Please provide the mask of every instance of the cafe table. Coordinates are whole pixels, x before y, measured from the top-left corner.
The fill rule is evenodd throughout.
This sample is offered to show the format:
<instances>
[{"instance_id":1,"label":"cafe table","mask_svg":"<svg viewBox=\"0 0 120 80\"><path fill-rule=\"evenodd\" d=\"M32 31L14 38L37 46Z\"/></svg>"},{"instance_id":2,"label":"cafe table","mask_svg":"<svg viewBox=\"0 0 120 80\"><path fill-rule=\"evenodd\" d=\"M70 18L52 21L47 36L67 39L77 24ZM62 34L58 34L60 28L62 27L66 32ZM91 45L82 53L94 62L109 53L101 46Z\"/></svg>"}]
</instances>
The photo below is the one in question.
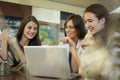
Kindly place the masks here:
<instances>
[{"instance_id":1,"label":"cafe table","mask_svg":"<svg viewBox=\"0 0 120 80\"><path fill-rule=\"evenodd\" d=\"M20 72L7 72L9 71L5 72L1 72L0 70L0 80L67 80L65 79L52 78L48 77L37 76L33 76L29 75L28 71ZM80 80L80 77L76 77L78 78L70 79L68 80Z\"/></svg>"}]
</instances>

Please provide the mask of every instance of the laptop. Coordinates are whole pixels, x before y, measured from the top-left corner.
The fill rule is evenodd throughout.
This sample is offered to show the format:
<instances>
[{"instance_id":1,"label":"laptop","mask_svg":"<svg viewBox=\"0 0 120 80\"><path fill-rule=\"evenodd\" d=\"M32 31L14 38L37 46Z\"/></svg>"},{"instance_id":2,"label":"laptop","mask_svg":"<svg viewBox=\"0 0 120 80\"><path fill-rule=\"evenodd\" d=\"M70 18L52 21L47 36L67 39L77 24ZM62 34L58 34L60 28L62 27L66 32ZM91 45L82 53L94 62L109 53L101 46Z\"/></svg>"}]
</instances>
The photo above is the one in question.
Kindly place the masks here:
<instances>
[{"instance_id":1,"label":"laptop","mask_svg":"<svg viewBox=\"0 0 120 80\"><path fill-rule=\"evenodd\" d=\"M25 56L26 56L27 64L29 72L30 75L35 76L49 77L54 78L60 78L64 79L68 78L67 79L71 78L71 75L68 58L68 49L66 47L62 46L24 46Z\"/></svg>"}]
</instances>

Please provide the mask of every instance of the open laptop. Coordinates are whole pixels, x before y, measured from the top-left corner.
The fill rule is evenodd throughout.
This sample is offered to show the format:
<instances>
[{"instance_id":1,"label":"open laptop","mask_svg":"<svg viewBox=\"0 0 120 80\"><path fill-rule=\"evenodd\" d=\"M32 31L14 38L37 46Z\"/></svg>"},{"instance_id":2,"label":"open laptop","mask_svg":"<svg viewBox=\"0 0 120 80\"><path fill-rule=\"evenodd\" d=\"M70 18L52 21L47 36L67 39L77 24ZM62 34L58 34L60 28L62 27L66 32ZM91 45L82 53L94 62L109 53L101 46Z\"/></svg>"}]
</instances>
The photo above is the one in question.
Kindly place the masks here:
<instances>
[{"instance_id":1,"label":"open laptop","mask_svg":"<svg viewBox=\"0 0 120 80\"><path fill-rule=\"evenodd\" d=\"M69 68L68 53L67 48L63 46L25 46L24 49L27 62L27 64L29 72L30 75L35 76L51 77L56 78L67 78L67 79L71 78L70 67Z\"/></svg>"}]
</instances>

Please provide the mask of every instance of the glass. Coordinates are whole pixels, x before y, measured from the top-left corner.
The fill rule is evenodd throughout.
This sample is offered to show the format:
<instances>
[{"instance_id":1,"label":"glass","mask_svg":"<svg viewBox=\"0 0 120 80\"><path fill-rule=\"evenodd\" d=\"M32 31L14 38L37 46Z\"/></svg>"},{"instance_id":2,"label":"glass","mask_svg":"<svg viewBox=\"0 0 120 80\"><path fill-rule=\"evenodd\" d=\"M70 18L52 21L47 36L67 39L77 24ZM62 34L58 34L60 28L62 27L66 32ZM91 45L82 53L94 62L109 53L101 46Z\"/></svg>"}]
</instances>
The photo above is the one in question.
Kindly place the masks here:
<instances>
[{"instance_id":1,"label":"glass","mask_svg":"<svg viewBox=\"0 0 120 80\"><path fill-rule=\"evenodd\" d=\"M8 61L6 61L0 60L0 73L1 75L5 75L7 72L7 65Z\"/></svg>"}]
</instances>

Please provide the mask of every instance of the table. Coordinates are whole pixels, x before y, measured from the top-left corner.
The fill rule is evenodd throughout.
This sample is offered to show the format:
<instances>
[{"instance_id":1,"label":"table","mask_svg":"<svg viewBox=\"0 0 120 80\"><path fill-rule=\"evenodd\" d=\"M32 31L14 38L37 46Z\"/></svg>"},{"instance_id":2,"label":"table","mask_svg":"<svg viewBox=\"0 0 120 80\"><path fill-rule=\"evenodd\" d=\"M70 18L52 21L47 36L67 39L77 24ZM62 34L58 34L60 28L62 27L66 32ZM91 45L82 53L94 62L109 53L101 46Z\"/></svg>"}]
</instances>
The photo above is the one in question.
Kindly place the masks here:
<instances>
[{"instance_id":1,"label":"table","mask_svg":"<svg viewBox=\"0 0 120 80\"><path fill-rule=\"evenodd\" d=\"M63 80L61 79L52 78L44 77L38 77L28 76L28 77L25 75L0 75L0 80ZM75 78L77 79L70 79L73 80L80 80L80 78Z\"/></svg>"},{"instance_id":2,"label":"table","mask_svg":"<svg viewBox=\"0 0 120 80\"><path fill-rule=\"evenodd\" d=\"M0 80L60 80L55 78L41 77L35 77L25 74L26 73L20 74L15 74L9 73L11 74L3 74L5 75L1 74L0 75Z\"/></svg>"},{"instance_id":3,"label":"table","mask_svg":"<svg viewBox=\"0 0 120 80\"><path fill-rule=\"evenodd\" d=\"M54 78L46 77L40 77L42 76L37 77L29 75L28 71L20 72L22 73L12 72L1 72L0 70L0 80L63 80L61 79ZM70 79L73 80L80 80L80 77L78 77L74 79ZM64 80L65 80L65 79L64 78Z\"/></svg>"},{"instance_id":4,"label":"table","mask_svg":"<svg viewBox=\"0 0 120 80\"><path fill-rule=\"evenodd\" d=\"M29 79L25 78L27 77L19 76L0 76L0 80L60 80L61 79L56 79L48 78L36 77L34 77L30 76Z\"/></svg>"},{"instance_id":5,"label":"table","mask_svg":"<svg viewBox=\"0 0 120 80\"><path fill-rule=\"evenodd\" d=\"M0 75L0 80L62 80L60 79L51 78L41 77L35 77L29 76L29 78L24 77L26 76L21 76L17 75L15 76L11 75L7 76L9 75L5 76L7 75L2 75L1 77ZM81 80L79 79L72 79L75 80Z\"/></svg>"}]
</instances>

